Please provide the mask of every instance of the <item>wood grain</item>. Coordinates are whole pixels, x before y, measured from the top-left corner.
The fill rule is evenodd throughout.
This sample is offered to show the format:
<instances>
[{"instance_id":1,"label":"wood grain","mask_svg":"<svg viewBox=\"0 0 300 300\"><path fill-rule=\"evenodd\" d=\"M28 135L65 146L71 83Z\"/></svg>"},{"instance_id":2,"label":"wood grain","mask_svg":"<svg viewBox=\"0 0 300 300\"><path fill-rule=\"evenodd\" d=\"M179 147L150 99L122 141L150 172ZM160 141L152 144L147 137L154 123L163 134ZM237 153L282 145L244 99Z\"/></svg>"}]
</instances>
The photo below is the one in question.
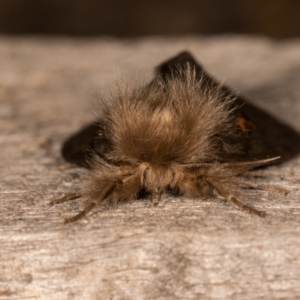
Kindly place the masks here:
<instances>
[{"instance_id":1,"label":"wood grain","mask_svg":"<svg viewBox=\"0 0 300 300\"><path fill-rule=\"evenodd\" d=\"M65 192L73 191L80 183L79 168L66 168L60 154L61 143L71 134L92 120L97 97L103 96L115 78L134 76L140 78L151 77L151 70L160 62L186 48L217 78L238 89L257 104L300 131L300 40L278 43L263 38L228 37L209 38L192 37L180 38L150 38L138 40L45 38L0 38L0 45L0 215L0 299L238 299L296 299L300 297L300 206L299 201L300 159L296 158L284 164L252 172L248 177L254 182L280 186L289 190L288 196L247 189L244 201L268 212L268 216L262 219L239 210L221 199L184 199L165 196L163 205L149 209L146 201L137 201L114 208L99 207L82 220L72 224L63 225L63 217L72 215L80 210L80 200L49 207L49 201Z\"/></svg>"}]
</instances>

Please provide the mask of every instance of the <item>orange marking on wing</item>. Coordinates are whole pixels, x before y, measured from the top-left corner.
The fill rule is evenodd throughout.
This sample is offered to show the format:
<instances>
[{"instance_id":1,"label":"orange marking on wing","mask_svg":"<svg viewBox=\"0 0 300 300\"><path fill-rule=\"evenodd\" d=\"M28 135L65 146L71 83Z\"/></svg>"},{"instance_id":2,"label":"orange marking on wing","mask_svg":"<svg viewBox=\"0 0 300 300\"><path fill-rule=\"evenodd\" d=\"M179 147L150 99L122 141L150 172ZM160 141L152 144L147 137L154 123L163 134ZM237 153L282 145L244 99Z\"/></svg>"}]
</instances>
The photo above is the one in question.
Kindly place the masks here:
<instances>
[{"instance_id":1,"label":"orange marking on wing","mask_svg":"<svg viewBox=\"0 0 300 300\"><path fill-rule=\"evenodd\" d=\"M239 113L236 120L235 121L235 126L239 127L242 131L244 133L248 132L249 131L255 131L257 130L257 126L252 122L246 118L246 117Z\"/></svg>"}]
</instances>

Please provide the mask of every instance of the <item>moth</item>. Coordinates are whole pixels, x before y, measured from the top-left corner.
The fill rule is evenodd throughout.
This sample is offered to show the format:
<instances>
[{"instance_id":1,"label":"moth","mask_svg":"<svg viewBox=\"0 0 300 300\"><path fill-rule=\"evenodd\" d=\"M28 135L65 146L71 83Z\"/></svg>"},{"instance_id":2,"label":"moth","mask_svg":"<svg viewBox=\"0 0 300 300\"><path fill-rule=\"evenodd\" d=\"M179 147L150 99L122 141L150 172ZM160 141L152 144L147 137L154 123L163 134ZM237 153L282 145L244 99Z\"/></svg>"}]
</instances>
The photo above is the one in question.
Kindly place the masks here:
<instances>
[{"instance_id":1,"label":"moth","mask_svg":"<svg viewBox=\"0 0 300 300\"><path fill-rule=\"evenodd\" d=\"M240 200L242 187L261 188L285 193L284 189L265 187L248 182L241 176L253 168L289 159L299 153L300 145L299 135L291 128L248 102L227 87L220 84L207 74L189 52L183 52L163 63L156 68L157 75L152 82L143 86L116 86L109 99L99 99L100 112L98 120L74 135L65 142L62 149L62 155L68 161L87 168L87 174L83 188L79 191L51 201L53 205L82 196L86 199L83 211L64 221L73 222L84 216L96 206L104 201L115 204L135 198L142 194L149 194L150 204L157 205L165 192L192 197L214 197L218 194L228 201L248 212L263 217L265 212L244 204Z\"/></svg>"}]
</instances>

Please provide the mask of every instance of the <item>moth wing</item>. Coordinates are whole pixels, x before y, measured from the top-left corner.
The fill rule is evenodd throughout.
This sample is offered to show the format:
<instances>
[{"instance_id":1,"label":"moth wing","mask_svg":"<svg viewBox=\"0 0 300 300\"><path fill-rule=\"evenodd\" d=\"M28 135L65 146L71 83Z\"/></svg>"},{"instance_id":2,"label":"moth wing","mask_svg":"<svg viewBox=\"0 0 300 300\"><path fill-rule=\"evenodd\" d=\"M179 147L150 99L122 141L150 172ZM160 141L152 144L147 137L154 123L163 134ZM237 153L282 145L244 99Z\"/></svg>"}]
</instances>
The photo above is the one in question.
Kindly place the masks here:
<instances>
[{"instance_id":1,"label":"moth wing","mask_svg":"<svg viewBox=\"0 0 300 300\"><path fill-rule=\"evenodd\" d=\"M237 134L228 138L227 144L232 146L230 151L224 151L224 155L221 162L257 160L280 156L280 162L288 160L299 154L300 150L300 135L293 129L286 124L259 108L252 104L247 99L237 94L233 103L234 111L235 125L237 128ZM185 73L181 71L189 67L193 68L197 74L197 78L202 81L202 85L204 89L210 88L214 89L220 86L220 83L218 82L203 69L189 52L185 51L158 66L156 70L158 75L165 79L176 76L181 76ZM221 86L222 94L226 97L236 93L227 86Z\"/></svg>"},{"instance_id":2,"label":"moth wing","mask_svg":"<svg viewBox=\"0 0 300 300\"><path fill-rule=\"evenodd\" d=\"M290 127L272 116L266 112L256 107L241 96L237 95L233 103L238 135L228 136L227 144L231 151L225 151L220 162L243 161L264 159L281 155L281 161L285 161L297 155L300 151L300 135ZM93 153L102 157L109 151L109 138L99 134L99 129L101 132L101 119L100 121L87 126L67 139L63 145L62 150L62 154L66 161L85 167L89 167L88 161ZM214 88L219 87L219 83L213 78L203 69L189 52L185 51L170 59L155 68L159 77L166 79L172 76L182 76L182 72L177 71L183 70L189 66L195 69L198 78L201 79L203 88ZM228 87L223 85L222 90L224 95L232 95L235 93Z\"/></svg>"},{"instance_id":3,"label":"moth wing","mask_svg":"<svg viewBox=\"0 0 300 300\"><path fill-rule=\"evenodd\" d=\"M93 155L97 155L103 158L104 154L109 150L110 145L108 139L103 135L103 131L100 122L96 123L93 123L85 127L81 130L70 137L65 141L62 147L62 155L66 161L76 164L83 167L89 168L89 162Z\"/></svg>"},{"instance_id":4,"label":"moth wing","mask_svg":"<svg viewBox=\"0 0 300 300\"><path fill-rule=\"evenodd\" d=\"M92 154L93 153L103 157L105 151L108 151L107 139L103 139L99 138L98 131L101 125L101 119L98 122L88 125L79 131L74 134L65 141L62 147L62 155L65 160L83 167L89 167L88 161ZM183 67L187 65L188 61L192 67L200 68L200 67L191 55L187 52L183 52L167 62L162 64L157 68L158 72L158 76L164 76L164 73L168 77L174 70L174 68ZM201 70L197 70L197 73L202 74Z\"/></svg>"}]
</instances>

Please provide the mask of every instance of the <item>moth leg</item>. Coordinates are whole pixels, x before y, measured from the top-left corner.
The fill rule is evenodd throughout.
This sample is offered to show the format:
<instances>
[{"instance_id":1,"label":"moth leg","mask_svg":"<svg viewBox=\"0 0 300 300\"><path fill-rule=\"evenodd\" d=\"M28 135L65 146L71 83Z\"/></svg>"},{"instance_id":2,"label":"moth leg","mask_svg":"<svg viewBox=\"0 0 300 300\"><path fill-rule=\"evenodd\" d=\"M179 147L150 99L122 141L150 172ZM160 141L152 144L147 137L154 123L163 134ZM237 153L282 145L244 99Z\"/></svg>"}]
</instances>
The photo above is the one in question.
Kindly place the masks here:
<instances>
[{"instance_id":1,"label":"moth leg","mask_svg":"<svg viewBox=\"0 0 300 300\"><path fill-rule=\"evenodd\" d=\"M158 206L161 201L162 193L163 192L161 192L157 194L157 196L156 200L154 204L154 206Z\"/></svg>"},{"instance_id":2,"label":"moth leg","mask_svg":"<svg viewBox=\"0 0 300 300\"><path fill-rule=\"evenodd\" d=\"M151 193L151 196L150 201L148 207L151 207L155 206L153 207L159 206L157 205L161 202L162 192L158 192L160 193Z\"/></svg>"},{"instance_id":3,"label":"moth leg","mask_svg":"<svg viewBox=\"0 0 300 300\"><path fill-rule=\"evenodd\" d=\"M64 223L69 223L74 222L80 219L86 215L95 207L106 198L112 195L115 190L118 184L114 183L106 189L104 191L100 197L98 199L94 200L87 205L84 209L84 210L80 212L76 215L72 217L66 218L64 219Z\"/></svg>"},{"instance_id":4,"label":"moth leg","mask_svg":"<svg viewBox=\"0 0 300 300\"><path fill-rule=\"evenodd\" d=\"M58 169L61 171L63 171L76 168L79 167L75 164L69 163L65 163L60 165L59 164Z\"/></svg>"},{"instance_id":5,"label":"moth leg","mask_svg":"<svg viewBox=\"0 0 300 300\"><path fill-rule=\"evenodd\" d=\"M82 196L83 195L79 192L72 192L74 193L69 193L64 195L63 197L51 200L49 204L52 205L58 204L71 200L73 200Z\"/></svg>"},{"instance_id":6,"label":"moth leg","mask_svg":"<svg viewBox=\"0 0 300 300\"><path fill-rule=\"evenodd\" d=\"M150 200L148 204L148 208L150 208L154 206L154 196L152 192L150 195Z\"/></svg>"},{"instance_id":7,"label":"moth leg","mask_svg":"<svg viewBox=\"0 0 300 300\"><path fill-rule=\"evenodd\" d=\"M263 217L267 214L266 213L265 211L261 211L244 204L237 199L227 191L226 190L220 183L210 178L206 178L207 182L209 182L213 187L217 189L217 190L220 194L222 196L228 201L233 203L237 206L251 214L255 214L261 217Z\"/></svg>"},{"instance_id":8,"label":"moth leg","mask_svg":"<svg viewBox=\"0 0 300 300\"><path fill-rule=\"evenodd\" d=\"M263 185L249 182L245 181L241 181L241 184L251 188L256 189L267 191L278 193L284 195L284 196L288 194L288 191L282 188L276 187L278 186L267 185Z\"/></svg>"},{"instance_id":9,"label":"moth leg","mask_svg":"<svg viewBox=\"0 0 300 300\"><path fill-rule=\"evenodd\" d=\"M76 215L72 217L66 218L64 219L64 223L69 223L74 222L80 219L89 213L96 205L96 204L97 203L93 202L91 203L85 207L85 209Z\"/></svg>"}]
</instances>

